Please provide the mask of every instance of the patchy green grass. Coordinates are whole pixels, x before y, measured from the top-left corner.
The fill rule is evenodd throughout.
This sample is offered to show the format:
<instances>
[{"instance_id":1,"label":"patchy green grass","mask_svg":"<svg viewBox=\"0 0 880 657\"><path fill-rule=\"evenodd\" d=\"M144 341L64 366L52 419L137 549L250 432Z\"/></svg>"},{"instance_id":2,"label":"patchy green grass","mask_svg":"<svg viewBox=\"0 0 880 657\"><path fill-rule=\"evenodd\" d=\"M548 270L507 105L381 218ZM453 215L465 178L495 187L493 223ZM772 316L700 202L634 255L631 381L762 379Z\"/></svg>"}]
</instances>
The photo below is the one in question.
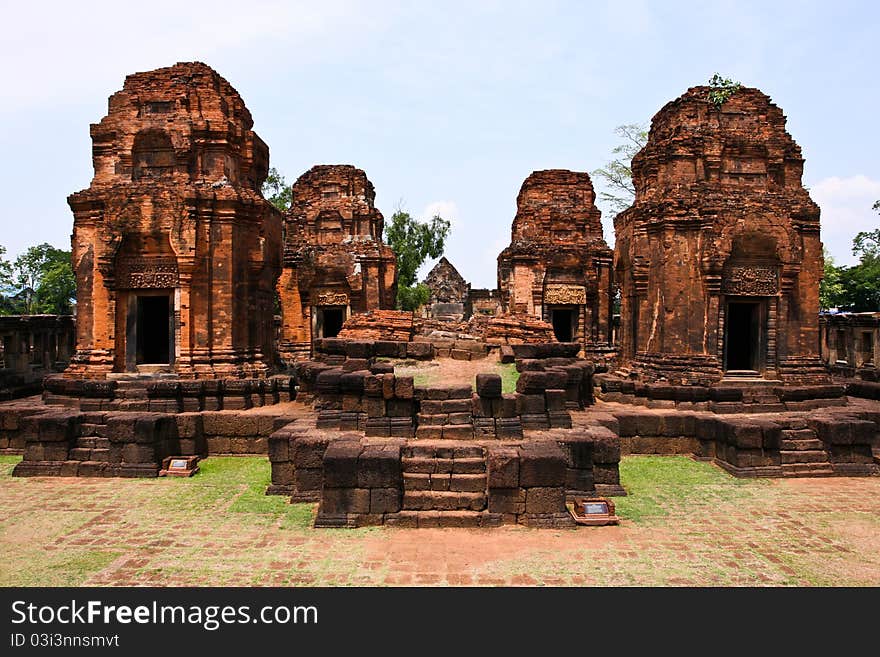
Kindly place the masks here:
<instances>
[{"instance_id":1,"label":"patchy green grass","mask_svg":"<svg viewBox=\"0 0 880 657\"><path fill-rule=\"evenodd\" d=\"M0 586L130 585L328 586L450 584L511 585L742 585L801 586L879 585L880 577L880 482L877 478L836 478L820 482L734 479L715 466L684 457L628 456L621 461L621 479L630 496L615 499L621 526L542 531L517 527L488 530L405 530L377 527L349 530L312 529L316 504L290 504L285 496L265 496L270 470L266 456L208 458L193 478L125 479L12 478L9 473L19 457L0 457Z\"/></svg>"},{"instance_id":2,"label":"patchy green grass","mask_svg":"<svg viewBox=\"0 0 880 657\"><path fill-rule=\"evenodd\" d=\"M697 507L702 508L752 497L768 481L759 479L736 479L710 463L697 461L685 456L626 456L621 459L620 470L621 482L627 492L627 497L615 498L616 510L620 517L639 522L652 518L662 518L674 513L685 513Z\"/></svg>"},{"instance_id":3,"label":"patchy green grass","mask_svg":"<svg viewBox=\"0 0 880 657\"><path fill-rule=\"evenodd\" d=\"M516 370L516 366L512 363L506 364L496 363L495 368L496 372L502 377L502 392L506 394L515 392L520 373Z\"/></svg>"},{"instance_id":4,"label":"patchy green grass","mask_svg":"<svg viewBox=\"0 0 880 657\"><path fill-rule=\"evenodd\" d=\"M19 455L0 455L0 477L6 476L10 476L14 467L23 457Z\"/></svg>"}]
</instances>

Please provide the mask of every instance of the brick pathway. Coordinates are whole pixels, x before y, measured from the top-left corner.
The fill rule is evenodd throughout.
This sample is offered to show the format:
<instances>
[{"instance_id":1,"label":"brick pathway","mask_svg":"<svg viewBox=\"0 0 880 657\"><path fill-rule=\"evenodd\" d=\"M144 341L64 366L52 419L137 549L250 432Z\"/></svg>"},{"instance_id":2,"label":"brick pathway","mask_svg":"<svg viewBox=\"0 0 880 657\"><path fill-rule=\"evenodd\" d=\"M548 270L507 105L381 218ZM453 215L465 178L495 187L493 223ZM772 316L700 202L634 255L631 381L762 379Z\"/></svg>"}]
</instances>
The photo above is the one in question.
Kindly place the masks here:
<instances>
[{"instance_id":1,"label":"brick pathway","mask_svg":"<svg viewBox=\"0 0 880 657\"><path fill-rule=\"evenodd\" d=\"M262 496L268 465L260 456L207 460L204 473L187 480L16 479L9 476L14 459L0 459L0 550L0 585L685 585L880 585L880 477L757 481L735 480L708 464L691 462L683 457L627 457L622 472L625 486L630 472L636 490L619 506L627 517L619 527L540 531L511 526L495 530L370 528L357 530L315 530L308 526L315 505L288 505L283 498ZM636 472L664 466L663 459L676 459L677 481L637 479Z\"/></svg>"}]
</instances>

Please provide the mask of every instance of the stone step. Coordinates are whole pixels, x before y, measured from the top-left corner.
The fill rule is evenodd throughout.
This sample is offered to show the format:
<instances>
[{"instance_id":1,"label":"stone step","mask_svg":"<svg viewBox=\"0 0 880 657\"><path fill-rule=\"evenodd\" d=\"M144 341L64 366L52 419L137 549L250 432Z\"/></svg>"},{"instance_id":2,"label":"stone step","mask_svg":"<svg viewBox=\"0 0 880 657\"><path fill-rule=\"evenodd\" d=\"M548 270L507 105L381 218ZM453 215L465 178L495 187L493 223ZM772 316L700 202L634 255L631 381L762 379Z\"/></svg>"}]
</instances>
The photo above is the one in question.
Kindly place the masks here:
<instances>
[{"instance_id":1,"label":"stone step","mask_svg":"<svg viewBox=\"0 0 880 657\"><path fill-rule=\"evenodd\" d=\"M402 473L438 474L442 473L471 474L481 474L487 471L485 458L460 458L450 459L415 457L402 457Z\"/></svg>"},{"instance_id":2,"label":"stone step","mask_svg":"<svg viewBox=\"0 0 880 657\"><path fill-rule=\"evenodd\" d=\"M477 445L462 445L461 443L450 441L435 440L433 441L425 441L418 444L404 447L403 452L403 457L438 458L483 458L484 454L484 448Z\"/></svg>"},{"instance_id":3,"label":"stone step","mask_svg":"<svg viewBox=\"0 0 880 657\"><path fill-rule=\"evenodd\" d=\"M784 403L753 403L749 404L744 404L743 412L748 413L768 413L785 412L787 409Z\"/></svg>"},{"instance_id":4,"label":"stone step","mask_svg":"<svg viewBox=\"0 0 880 657\"><path fill-rule=\"evenodd\" d=\"M792 440L782 439L780 449L786 451L824 450L824 445L821 440L813 438L814 439Z\"/></svg>"},{"instance_id":5,"label":"stone step","mask_svg":"<svg viewBox=\"0 0 880 657\"><path fill-rule=\"evenodd\" d=\"M90 423L84 423L79 424L79 435L85 437L95 436L99 428L106 425Z\"/></svg>"},{"instance_id":6,"label":"stone step","mask_svg":"<svg viewBox=\"0 0 880 657\"><path fill-rule=\"evenodd\" d=\"M403 511L393 514L386 515L385 526L393 526L414 528L473 527L497 527L502 525L502 515L478 511L459 511Z\"/></svg>"},{"instance_id":7,"label":"stone step","mask_svg":"<svg viewBox=\"0 0 880 657\"><path fill-rule=\"evenodd\" d=\"M486 473L472 474L438 473L434 474L424 473L403 473L404 491L430 491L475 492L485 492L487 487L487 477Z\"/></svg>"},{"instance_id":8,"label":"stone step","mask_svg":"<svg viewBox=\"0 0 880 657\"><path fill-rule=\"evenodd\" d=\"M76 443L76 447L86 449L92 449L96 447L96 439L93 437L78 437Z\"/></svg>"},{"instance_id":9,"label":"stone step","mask_svg":"<svg viewBox=\"0 0 880 657\"><path fill-rule=\"evenodd\" d=\"M744 402L748 404L776 404L780 403L779 398L775 395L765 395L751 395L744 398Z\"/></svg>"},{"instance_id":10,"label":"stone step","mask_svg":"<svg viewBox=\"0 0 880 657\"><path fill-rule=\"evenodd\" d=\"M781 432L781 436L783 440L811 440L817 437L815 432L811 429L802 428L804 429L783 429Z\"/></svg>"},{"instance_id":11,"label":"stone step","mask_svg":"<svg viewBox=\"0 0 880 657\"><path fill-rule=\"evenodd\" d=\"M82 448L78 447L70 450L69 453L69 460L78 461L86 461L91 460L91 448Z\"/></svg>"},{"instance_id":12,"label":"stone step","mask_svg":"<svg viewBox=\"0 0 880 657\"><path fill-rule=\"evenodd\" d=\"M421 440L472 440L475 436L474 427L472 423L464 424L428 425L420 425L416 428L414 438Z\"/></svg>"},{"instance_id":13,"label":"stone step","mask_svg":"<svg viewBox=\"0 0 880 657\"><path fill-rule=\"evenodd\" d=\"M118 386L115 397L119 398L133 400L148 399L147 391L145 387L118 388Z\"/></svg>"},{"instance_id":14,"label":"stone step","mask_svg":"<svg viewBox=\"0 0 880 657\"><path fill-rule=\"evenodd\" d=\"M783 477L817 477L834 476L834 472L830 464L809 464L798 463L794 464L782 464Z\"/></svg>"},{"instance_id":15,"label":"stone step","mask_svg":"<svg viewBox=\"0 0 880 657\"><path fill-rule=\"evenodd\" d=\"M827 463L829 466L827 453L823 450L784 451L780 450L782 464L818 464Z\"/></svg>"},{"instance_id":16,"label":"stone step","mask_svg":"<svg viewBox=\"0 0 880 657\"><path fill-rule=\"evenodd\" d=\"M477 492L433 491L405 491L402 508L406 510L427 511L433 510L440 511L468 510L473 511L479 511L485 509L487 504L487 497L485 493Z\"/></svg>"}]
</instances>

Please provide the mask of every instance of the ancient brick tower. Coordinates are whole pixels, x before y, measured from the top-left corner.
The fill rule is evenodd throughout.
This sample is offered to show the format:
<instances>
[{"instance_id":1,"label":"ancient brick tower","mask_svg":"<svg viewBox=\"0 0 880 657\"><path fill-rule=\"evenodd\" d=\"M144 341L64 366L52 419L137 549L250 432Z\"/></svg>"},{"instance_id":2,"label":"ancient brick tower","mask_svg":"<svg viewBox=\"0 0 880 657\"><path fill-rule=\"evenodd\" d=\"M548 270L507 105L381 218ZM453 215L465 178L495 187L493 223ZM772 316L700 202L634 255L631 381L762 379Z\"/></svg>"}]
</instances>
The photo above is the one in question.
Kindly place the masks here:
<instances>
[{"instance_id":1,"label":"ancient brick tower","mask_svg":"<svg viewBox=\"0 0 880 657\"><path fill-rule=\"evenodd\" d=\"M741 88L719 107L707 100L709 87L695 87L662 108L653 118L648 143L633 159L632 168L636 194L634 205L616 217L615 269L622 293L620 364L638 370L646 380L662 378L681 383L711 383L725 376L810 381L822 376L818 352L818 286L823 271L822 248L819 238L819 209L802 185L803 160L800 149L785 129L786 120L780 108L758 89Z\"/></svg>"},{"instance_id":2,"label":"ancient brick tower","mask_svg":"<svg viewBox=\"0 0 880 657\"><path fill-rule=\"evenodd\" d=\"M240 96L230 84L207 65L194 62L127 76L123 89L110 97L108 115L91 127L95 175L89 188L68 197L74 216L72 248L78 290L77 351L67 372L68 376L101 377L112 372L172 371L183 377L213 378L264 375L273 362L273 293L280 267L281 216L259 193L268 170L269 148L252 130L253 120Z\"/></svg>"},{"instance_id":3,"label":"ancient brick tower","mask_svg":"<svg viewBox=\"0 0 880 657\"><path fill-rule=\"evenodd\" d=\"M396 258L390 247L383 243L384 217L374 205L375 191L365 172L350 165L318 165L302 175L293 185L291 208L285 218L286 233L284 243L283 271L278 285L282 309L281 357L288 363L302 357L310 357L312 339L335 336L348 316L353 313L394 308L396 296Z\"/></svg>"},{"instance_id":4,"label":"ancient brick tower","mask_svg":"<svg viewBox=\"0 0 880 657\"><path fill-rule=\"evenodd\" d=\"M511 244L498 256L498 283L503 307L506 312L527 312L552 324L558 340L580 342L588 353L607 353L611 348L612 253L603 238L599 210L594 206L595 194L588 173L563 170L534 171L524 182L517 197L517 213L512 225Z\"/></svg>"}]
</instances>

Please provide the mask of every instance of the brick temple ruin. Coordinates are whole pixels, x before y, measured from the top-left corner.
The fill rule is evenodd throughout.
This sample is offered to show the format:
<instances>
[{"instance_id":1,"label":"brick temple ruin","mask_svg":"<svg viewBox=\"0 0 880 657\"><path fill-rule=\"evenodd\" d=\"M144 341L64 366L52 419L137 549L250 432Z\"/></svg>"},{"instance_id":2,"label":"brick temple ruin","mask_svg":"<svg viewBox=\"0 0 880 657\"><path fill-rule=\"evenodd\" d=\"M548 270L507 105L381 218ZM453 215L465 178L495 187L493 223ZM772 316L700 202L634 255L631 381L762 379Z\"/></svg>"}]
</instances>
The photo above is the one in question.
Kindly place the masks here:
<instances>
[{"instance_id":1,"label":"brick temple ruin","mask_svg":"<svg viewBox=\"0 0 880 657\"><path fill-rule=\"evenodd\" d=\"M396 258L390 247L383 242L384 216L374 205L375 191L365 172L350 165L322 165L313 167L293 184L290 210L286 214L282 273L278 288L281 301L282 327L280 350L283 358L289 365L299 358L309 357L314 339L337 336L347 318L354 313L394 308L396 297Z\"/></svg>"},{"instance_id":2,"label":"brick temple ruin","mask_svg":"<svg viewBox=\"0 0 880 657\"><path fill-rule=\"evenodd\" d=\"M823 360L833 373L850 378L855 377L867 381L880 381L880 320L880 312L863 312L861 313L846 313L824 314L820 316L821 355Z\"/></svg>"},{"instance_id":3,"label":"brick temple ruin","mask_svg":"<svg viewBox=\"0 0 880 657\"><path fill-rule=\"evenodd\" d=\"M490 527L511 522L536 527L574 527L569 505L583 496L627 494L618 474L621 454L684 454L710 461L738 477L877 476L880 459L880 383L872 379L877 356L876 318L823 319L824 353L849 379L832 379L819 358L818 283L822 273L819 210L801 184L803 160L779 108L757 89L738 88L720 107L709 100L707 87L693 87L655 115L648 144L633 160L636 202L617 218L614 257L604 241L589 175L559 169L530 174L520 190L510 246L498 257L498 290L474 292L446 260L432 276L435 305L461 302L472 317L427 318L394 309L396 260L382 240L383 220L365 172L350 166L316 166L294 183L292 208L283 218L259 193L268 168L268 148L253 134L250 114L229 84L204 64L194 63L133 75L111 99L109 116L93 128L95 178L90 188L69 198L74 214L73 254L79 287L76 355L64 375L46 379L42 398L0 403L0 451L23 453L14 475L156 477L164 457L267 453L272 472L268 493L318 503L316 526ZM397 366L446 358L513 363L519 377L511 390L497 373L478 373L474 380L420 386ZM621 346L616 362L611 306L616 284L622 291ZM281 301L280 363L271 331L275 288Z\"/></svg>"},{"instance_id":4,"label":"brick temple ruin","mask_svg":"<svg viewBox=\"0 0 880 657\"><path fill-rule=\"evenodd\" d=\"M252 130L253 120L241 97L228 82L205 64L190 63L128 76L122 90L110 97L108 115L91 127L94 176L89 188L68 197L74 216L72 250L77 286L77 347L66 376L78 378L105 378L108 374L165 371L186 378L264 377L274 367L273 298L281 260L281 215L259 192L268 172L269 148Z\"/></svg>"},{"instance_id":5,"label":"brick temple ruin","mask_svg":"<svg viewBox=\"0 0 880 657\"><path fill-rule=\"evenodd\" d=\"M616 217L615 269L622 296L619 365L636 371L643 380L711 384L731 375L798 383L827 382L827 373L818 355L818 290L823 271L822 246L819 237L819 209L802 185L803 159L800 148L786 131L783 111L758 89L740 88L720 108L707 100L709 87L695 87L662 108L653 119L647 144L632 160L635 203Z\"/></svg>"},{"instance_id":6,"label":"brick temple ruin","mask_svg":"<svg viewBox=\"0 0 880 657\"><path fill-rule=\"evenodd\" d=\"M601 357L613 352L611 319L613 295L612 254L603 237L599 210L594 206L595 194L588 173L563 170L534 171L523 183L517 198L517 213L512 223L510 244L498 257L498 286L504 311L527 313L537 316L552 325L556 338L561 342L578 342L585 352Z\"/></svg>"},{"instance_id":7,"label":"brick temple ruin","mask_svg":"<svg viewBox=\"0 0 880 657\"><path fill-rule=\"evenodd\" d=\"M22 316L0 316L0 401L41 392L44 378L54 372L60 372L66 368L73 353L75 344L75 333L74 318L69 315L28 315Z\"/></svg>"}]
</instances>

